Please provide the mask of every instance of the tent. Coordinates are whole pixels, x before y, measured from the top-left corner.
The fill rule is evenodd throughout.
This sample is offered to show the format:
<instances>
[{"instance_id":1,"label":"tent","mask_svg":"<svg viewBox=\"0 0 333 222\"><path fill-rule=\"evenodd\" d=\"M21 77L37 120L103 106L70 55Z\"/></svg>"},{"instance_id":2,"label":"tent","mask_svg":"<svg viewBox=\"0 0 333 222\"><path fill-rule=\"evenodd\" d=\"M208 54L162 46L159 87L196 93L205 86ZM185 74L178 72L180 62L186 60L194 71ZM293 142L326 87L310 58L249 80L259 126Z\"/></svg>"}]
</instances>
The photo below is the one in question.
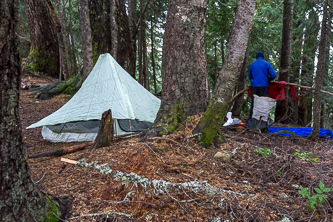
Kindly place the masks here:
<instances>
[{"instance_id":1,"label":"tent","mask_svg":"<svg viewBox=\"0 0 333 222\"><path fill-rule=\"evenodd\" d=\"M115 60L109 53L100 55L98 60L93 69L82 85L79 91L63 106L60 109L36 123L30 125L27 129L43 126L42 131L43 138L52 142L66 142L93 141L97 134L103 112L111 109L114 122L114 129L115 135L119 135L134 132L141 131L151 126L155 119L160 106L160 100L148 91L127 73Z\"/></svg>"}]
</instances>

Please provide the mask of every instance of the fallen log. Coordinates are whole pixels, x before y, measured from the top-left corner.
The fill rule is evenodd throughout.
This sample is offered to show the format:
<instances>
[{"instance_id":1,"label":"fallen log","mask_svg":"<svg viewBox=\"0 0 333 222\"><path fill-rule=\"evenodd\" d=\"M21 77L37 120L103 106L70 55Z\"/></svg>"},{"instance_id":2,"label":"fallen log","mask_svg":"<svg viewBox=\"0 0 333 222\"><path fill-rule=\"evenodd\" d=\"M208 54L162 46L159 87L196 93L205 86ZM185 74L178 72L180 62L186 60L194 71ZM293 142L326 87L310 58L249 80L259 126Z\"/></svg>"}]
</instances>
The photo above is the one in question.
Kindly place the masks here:
<instances>
[{"instance_id":1,"label":"fallen log","mask_svg":"<svg viewBox=\"0 0 333 222\"><path fill-rule=\"evenodd\" d=\"M57 150L48 151L31 155L27 157L29 158L34 158L50 156L61 156L67 154L76 152L87 148L95 143L94 141L86 143L68 147L56 149ZM113 137L114 140L121 139L127 137L135 136L136 135L140 135L137 133L128 133L130 134L125 134Z\"/></svg>"},{"instance_id":2,"label":"fallen log","mask_svg":"<svg viewBox=\"0 0 333 222\"><path fill-rule=\"evenodd\" d=\"M68 147L62 148L61 148L54 150L44 152L35 154L28 156L28 158L36 158L50 156L61 156L67 154L76 152L84 149L94 144L94 142L87 142L89 143L80 144Z\"/></svg>"}]
</instances>

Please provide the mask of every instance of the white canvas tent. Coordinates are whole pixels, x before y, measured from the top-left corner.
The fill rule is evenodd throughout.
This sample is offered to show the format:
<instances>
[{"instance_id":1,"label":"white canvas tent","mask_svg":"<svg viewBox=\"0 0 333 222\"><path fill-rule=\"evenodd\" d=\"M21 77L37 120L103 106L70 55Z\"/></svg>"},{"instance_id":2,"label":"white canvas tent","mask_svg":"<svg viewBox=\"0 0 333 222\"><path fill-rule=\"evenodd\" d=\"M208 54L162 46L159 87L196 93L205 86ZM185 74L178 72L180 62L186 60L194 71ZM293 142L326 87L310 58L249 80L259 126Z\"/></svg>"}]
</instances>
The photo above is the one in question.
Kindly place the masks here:
<instances>
[{"instance_id":1,"label":"white canvas tent","mask_svg":"<svg viewBox=\"0 0 333 222\"><path fill-rule=\"evenodd\" d=\"M114 127L115 135L125 134L131 132L140 131L151 126L155 119L160 106L160 100L148 91L127 73L114 59L109 53L100 55L100 56L93 69L82 85L80 89L65 105L55 112L36 123L31 125L26 129L44 126L42 132L43 138L52 142L60 142L93 141L97 134L102 114L105 111L111 109L114 120Z\"/></svg>"}]
</instances>

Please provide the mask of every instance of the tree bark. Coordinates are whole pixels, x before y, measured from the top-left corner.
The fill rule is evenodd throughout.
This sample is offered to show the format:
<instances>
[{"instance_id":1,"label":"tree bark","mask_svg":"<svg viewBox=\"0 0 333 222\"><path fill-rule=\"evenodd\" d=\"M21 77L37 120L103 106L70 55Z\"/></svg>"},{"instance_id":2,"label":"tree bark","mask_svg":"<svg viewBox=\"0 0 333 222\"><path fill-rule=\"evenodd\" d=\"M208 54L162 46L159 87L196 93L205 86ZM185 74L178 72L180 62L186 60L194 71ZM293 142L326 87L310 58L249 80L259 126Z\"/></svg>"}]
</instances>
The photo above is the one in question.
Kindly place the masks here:
<instances>
[{"instance_id":1,"label":"tree bark","mask_svg":"<svg viewBox=\"0 0 333 222\"><path fill-rule=\"evenodd\" d=\"M93 146L91 150L102 147L109 146L113 143L114 130L113 126L113 122L111 110L107 110L102 114L101 123Z\"/></svg>"},{"instance_id":2,"label":"tree bark","mask_svg":"<svg viewBox=\"0 0 333 222\"><path fill-rule=\"evenodd\" d=\"M24 72L31 73L40 72L46 75L51 76L57 78L59 75L60 66L59 55L59 44L57 36L58 31L57 31L49 9L47 5L47 1L33 0L25 0L26 10L28 21L30 33L31 45L30 53L25 63L24 68Z\"/></svg>"},{"instance_id":3,"label":"tree bark","mask_svg":"<svg viewBox=\"0 0 333 222\"><path fill-rule=\"evenodd\" d=\"M236 93L242 90L245 86L246 72L247 63L248 55L247 57L248 52L247 48L246 51L244 59L242 65L241 71L239 76L238 81L236 88ZM235 100L231 111L234 116L240 116L242 107L244 100L244 96L242 95Z\"/></svg>"},{"instance_id":4,"label":"tree bark","mask_svg":"<svg viewBox=\"0 0 333 222\"><path fill-rule=\"evenodd\" d=\"M206 147L210 147L213 142L220 142L222 141L219 135L219 129L228 111L232 94L232 89L236 86L238 78L240 74L246 51L248 41L251 29L256 2L255 0L239 0L236 11L235 19L229 42L229 46L223 66L218 78L215 88L213 92L213 97L210 101L208 107L200 121L192 133L200 135L198 138L199 142Z\"/></svg>"},{"instance_id":5,"label":"tree bark","mask_svg":"<svg viewBox=\"0 0 333 222\"><path fill-rule=\"evenodd\" d=\"M92 59L93 57L91 33L91 28L90 23L89 12L88 1L86 0L79 0L78 5L79 3L79 10L80 24L81 32L83 63L83 79L86 79L87 77L90 73L93 68L93 61Z\"/></svg>"},{"instance_id":6,"label":"tree bark","mask_svg":"<svg viewBox=\"0 0 333 222\"><path fill-rule=\"evenodd\" d=\"M312 140L318 137L320 130L320 113L321 95L320 91L322 86L326 70L325 65L326 67L326 55L327 33L327 14L328 0L324 0L323 5L323 14L321 30L319 49L318 61L316 74L315 81L315 90L314 94L313 111L313 128L310 135L307 137Z\"/></svg>"},{"instance_id":7,"label":"tree bark","mask_svg":"<svg viewBox=\"0 0 333 222\"><path fill-rule=\"evenodd\" d=\"M91 29L93 46L93 60L94 64L97 61L100 54L108 53L112 53L110 23L111 25L110 16L110 10L111 4L110 0L88 0Z\"/></svg>"},{"instance_id":8,"label":"tree bark","mask_svg":"<svg viewBox=\"0 0 333 222\"><path fill-rule=\"evenodd\" d=\"M142 86L143 84L143 40L144 42L143 37L143 0L139 0L140 13L139 20L139 25L140 23L139 30L140 30L139 33L138 50L138 81Z\"/></svg>"},{"instance_id":9,"label":"tree bark","mask_svg":"<svg viewBox=\"0 0 333 222\"><path fill-rule=\"evenodd\" d=\"M20 57L18 51L18 39L16 34L19 0L2 0L0 3L1 12L0 17L0 77L0 93L1 97L0 102L0 170L0 215L1 221L7 222L18 221L57 221L65 216L60 210L60 208L52 198L40 192L30 178L29 173L28 165L25 159L25 149L22 142L21 126L19 116L19 90L21 79Z\"/></svg>"},{"instance_id":10,"label":"tree bark","mask_svg":"<svg viewBox=\"0 0 333 222\"><path fill-rule=\"evenodd\" d=\"M67 40L69 38L65 37L67 36L65 29L65 24L63 18L64 18L62 10L62 5L60 0L56 0L57 4L58 12L59 16L57 16L54 9L53 8L51 1L48 1L49 8L54 10L51 11L52 12L53 11L53 19L55 22L58 32L58 39L60 44L59 44L61 52L61 67L62 65L64 71L63 73L64 79L67 79L71 77L73 73L72 72L71 64L70 62L68 48L69 48L69 44Z\"/></svg>"},{"instance_id":11,"label":"tree bark","mask_svg":"<svg viewBox=\"0 0 333 222\"><path fill-rule=\"evenodd\" d=\"M206 65L205 42L204 42L206 18L207 0L170 0L169 9L164 38L162 61L162 103L155 122L155 127L159 129L159 134L165 134L175 131L179 123L187 117L204 111L207 105L209 94Z\"/></svg>"},{"instance_id":12,"label":"tree bark","mask_svg":"<svg viewBox=\"0 0 333 222\"><path fill-rule=\"evenodd\" d=\"M131 47L133 51L133 58L130 59L134 60L130 62L134 64L134 66L129 74L131 74L133 78L135 78L136 64L135 66L136 60L136 49L137 51L136 42L136 20L137 22L136 13L136 0L128 0L128 15L130 34L132 47Z\"/></svg>"},{"instance_id":13,"label":"tree bark","mask_svg":"<svg viewBox=\"0 0 333 222\"><path fill-rule=\"evenodd\" d=\"M293 10L294 4L293 0L284 0L283 18L282 37L280 64L279 81L284 81L289 82L290 70L291 45L292 38L293 16ZM288 118L283 120L280 119L288 112L288 117L292 115L288 105L290 102L288 101L289 95L288 91L286 91L286 99L281 101L277 101L275 113L275 121L280 121L284 123L289 123L290 121Z\"/></svg>"},{"instance_id":14,"label":"tree bark","mask_svg":"<svg viewBox=\"0 0 333 222\"><path fill-rule=\"evenodd\" d=\"M300 75L301 85L313 85L314 62L316 54L317 46L316 48L317 42L317 35L313 35L313 33L318 33L320 25L317 13L312 9L309 13L309 17L306 21L310 21L315 24L310 27L306 27L303 35L304 41L303 45L302 66L301 73ZM300 88L298 108L299 110L299 114L298 125L305 126L312 121L312 93L310 93L304 89ZM311 6L314 7L314 5Z\"/></svg>"},{"instance_id":15,"label":"tree bark","mask_svg":"<svg viewBox=\"0 0 333 222\"><path fill-rule=\"evenodd\" d=\"M125 1L121 0L111 0L111 10L110 14L111 26L111 39L112 37L111 46L111 54L120 65L129 73L133 75L135 71L135 56L132 42L131 37L129 25L129 21L128 17L126 13Z\"/></svg>"}]
</instances>

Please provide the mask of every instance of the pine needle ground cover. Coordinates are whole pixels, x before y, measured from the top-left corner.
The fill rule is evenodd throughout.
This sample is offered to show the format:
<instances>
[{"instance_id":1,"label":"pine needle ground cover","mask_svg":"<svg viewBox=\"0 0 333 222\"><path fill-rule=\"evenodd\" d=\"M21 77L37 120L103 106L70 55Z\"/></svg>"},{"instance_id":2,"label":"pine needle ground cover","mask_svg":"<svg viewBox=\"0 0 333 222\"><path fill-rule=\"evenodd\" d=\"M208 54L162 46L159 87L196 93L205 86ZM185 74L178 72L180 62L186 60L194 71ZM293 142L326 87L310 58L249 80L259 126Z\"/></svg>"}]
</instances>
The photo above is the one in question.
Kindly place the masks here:
<instances>
[{"instance_id":1,"label":"pine needle ground cover","mask_svg":"<svg viewBox=\"0 0 333 222\"><path fill-rule=\"evenodd\" d=\"M272 134L260 133L243 128L221 127L221 131L227 142L215 148L206 149L197 144L191 133L201 116L192 116L182 123L182 130L164 137L147 139L135 138L117 141L111 146L97 149L91 153L85 150L63 156L62 157L78 161L78 164L70 164L60 161L61 157L45 157L28 160L31 177L41 191L57 196L70 196L73 201L71 210L67 216L67 221L241 221L333 221L333 193L329 188L333 188L333 140L328 138L320 138L314 141L301 137L284 137ZM23 128L23 136L28 155L72 145L67 143L53 143L43 140L39 129L24 130L26 127L58 109L69 100L68 95L60 95L48 100L40 100L30 97L28 91L22 90L20 101L20 115ZM31 77L24 77L23 82L50 81ZM317 204L311 201L311 197L320 197Z\"/></svg>"}]
</instances>

